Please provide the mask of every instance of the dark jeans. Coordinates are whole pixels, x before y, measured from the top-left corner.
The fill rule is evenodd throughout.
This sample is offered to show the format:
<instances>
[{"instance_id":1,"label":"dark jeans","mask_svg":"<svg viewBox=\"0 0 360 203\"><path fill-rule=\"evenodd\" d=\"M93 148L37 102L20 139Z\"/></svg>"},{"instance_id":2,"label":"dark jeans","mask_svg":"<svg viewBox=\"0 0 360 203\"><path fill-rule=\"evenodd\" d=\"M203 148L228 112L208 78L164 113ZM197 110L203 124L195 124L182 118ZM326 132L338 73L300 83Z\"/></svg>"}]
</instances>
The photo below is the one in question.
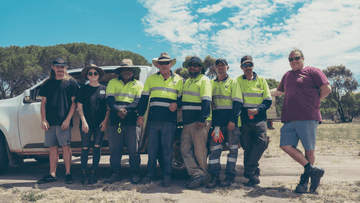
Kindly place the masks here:
<instances>
[{"instance_id":1,"label":"dark jeans","mask_svg":"<svg viewBox=\"0 0 360 203\"><path fill-rule=\"evenodd\" d=\"M169 122L149 122L149 131L148 146L147 148L148 152L147 177L157 177L157 171L156 166L157 162L157 158L162 159L164 164L164 169L162 175L163 179L171 179L172 168L173 148L174 139L176 124ZM157 157L159 144L162 146L163 157ZM159 142L160 139L160 144Z\"/></svg>"},{"instance_id":2,"label":"dark jeans","mask_svg":"<svg viewBox=\"0 0 360 203\"><path fill-rule=\"evenodd\" d=\"M227 127L222 127L220 128L224 136L224 141L221 143L214 142L212 138L211 137L210 144L209 169L209 173L213 176L219 176L221 171L221 168L220 159L223 147L226 143L229 148L229 152L227 156L227 162L225 175L231 179L235 178L236 174L236 170L235 170L238 153L238 149L239 137L241 133L239 127L237 127L231 131L227 131Z\"/></svg>"},{"instance_id":3,"label":"dark jeans","mask_svg":"<svg viewBox=\"0 0 360 203\"><path fill-rule=\"evenodd\" d=\"M129 153L129 165L132 170L138 170L140 163L140 155L138 151L138 144L139 138L136 130L137 126L129 125L121 125L119 130L119 126L111 125L108 129L108 135L107 133L109 143L110 153L110 165L112 170L115 171L119 170L121 167L121 161L124 145L125 145Z\"/></svg>"},{"instance_id":4,"label":"dark jeans","mask_svg":"<svg viewBox=\"0 0 360 203\"><path fill-rule=\"evenodd\" d=\"M80 131L82 144L81 159L81 168L82 172L87 170L87 166L89 149L91 142L91 138L93 134L94 136L94 145L100 145L100 147L91 146L93 147L93 160L92 169L93 171L97 171L101 155L101 153L100 149L102 144L104 133L105 132L101 132L100 127L93 127L89 126L89 130L88 133L83 132L81 126L80 127ZM88 149L83 149L86 148Z\"/></svg>"},{"instance_id":5,"label":"dark jeans","mask_svg":"<svg viewBox=\"0 0 360 203\"><path fill-rule=\"evenodd\" d=\"M244 174L247 174L252 175L255 173L255 169L259 166L259 161L264 151L267 149L268 145L266 131L267 133L267 125L266 121L260 121L262 122L252 123L242 124L242 133L240 137L240 142L244 150Z\"/></svg>"}]
</instances>

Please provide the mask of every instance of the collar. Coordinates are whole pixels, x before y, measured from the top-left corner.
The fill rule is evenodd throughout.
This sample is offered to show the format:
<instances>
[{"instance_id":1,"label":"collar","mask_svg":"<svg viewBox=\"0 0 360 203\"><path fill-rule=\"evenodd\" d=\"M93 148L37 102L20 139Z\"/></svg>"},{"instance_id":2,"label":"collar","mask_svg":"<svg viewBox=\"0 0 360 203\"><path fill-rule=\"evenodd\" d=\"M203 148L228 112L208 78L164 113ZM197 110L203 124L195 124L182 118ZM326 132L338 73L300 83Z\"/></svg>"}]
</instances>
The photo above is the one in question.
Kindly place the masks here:
<instances>
[{"instance_id":1,"label":"collar","mask_svg":"<svg viewBox=\"0 0 360 203\"><path fill-rule=\"evenodd\" d=\"M175 76L171 70L170 69L171 74L170 77L174 77ZM160 71L159 72L158 70L157 75L160 75Z\"/></svg>"},{"instance_id":2,"label":"collar","mask_svg":"<svg viewBox=\"0 0 360 203\"><path fill-rule=\"evenodd\" d=\"M228 74L226 74L226 77L221 81L225 82L229 77ZM218 82L218 77L214 80Z\"/></svg>"},{"instance_id":3,"label":"collar","mask_svg":"<svg viewBox=\"0 0 360 203\"><path fill-rule=\"evenodd\" d=\"M254 72L253 71L254 76L252 80L256 80L257 78L257 74ZM245 73L242 78L245 79L247 79L245 75Z\"/></svg>"},{"instance_id":4,"label":"collar","mask_svg":"<svg viewBox=\"0 0 360 203\"><path fill-rule=\"evenodd\" d=\"M204 75L200 73L196 78L193 78L189 77L190 80L195 80L199 79Z\"/></svg>"}]
</instances>

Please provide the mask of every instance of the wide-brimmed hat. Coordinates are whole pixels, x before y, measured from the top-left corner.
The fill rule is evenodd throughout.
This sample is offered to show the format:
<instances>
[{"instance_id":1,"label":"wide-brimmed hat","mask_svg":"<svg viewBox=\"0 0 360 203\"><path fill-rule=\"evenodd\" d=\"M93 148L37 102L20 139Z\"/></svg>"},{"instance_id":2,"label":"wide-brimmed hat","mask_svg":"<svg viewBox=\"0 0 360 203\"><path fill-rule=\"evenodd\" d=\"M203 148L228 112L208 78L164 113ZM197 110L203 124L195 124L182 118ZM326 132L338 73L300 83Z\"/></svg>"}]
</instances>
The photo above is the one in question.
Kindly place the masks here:
<instances>
[{"instance_id":1,"label":"wide-brimmed hat","mask_svg":"<svg viewBox=\"0 0 360 203\"><path fill-rule=\"evenodd\" d=\"M159 57L157 58L159 59L153 59L152 62L155 67L159 66L158 65L158 63L156 62L161 61L170 61L172 62L172 66L174 66L176 63L176 59L174 58L175 59L171 59L168 53L164 52L162 53L161 53Z\"/></svg>"},{"instance_id":2,"label":"wide-brimmed hat","mask_svg":"<svg viewBox=\"0 0 360 203\"><path fill-rule=\"evenodd\" d=\"M104 74L104 70L99 67L95 64L94 63L90 63L87 67L83 68L82 72L81 73L82 77L86 79L87 79L87 72L91 69L95 69L98 73L99 71L100 77L99 75L99 80L103 77L105 73Z\"/></svg>"},{"instance_id":3,"label":"wide-brimmed hat","mask_svg":"<svg viewBox=\"0 0 360 203\"><path fill-rule=\"evenodd\" d=\"M140 74L141 70L139 67L135 67L134 68L133 63L131 59L123 59L121 62L120 67L116 68L114 71L116 74L120 75L121 69L126 68L133 68L134 71L133 76L136 77Z\"/></svg>"}]
</instances>

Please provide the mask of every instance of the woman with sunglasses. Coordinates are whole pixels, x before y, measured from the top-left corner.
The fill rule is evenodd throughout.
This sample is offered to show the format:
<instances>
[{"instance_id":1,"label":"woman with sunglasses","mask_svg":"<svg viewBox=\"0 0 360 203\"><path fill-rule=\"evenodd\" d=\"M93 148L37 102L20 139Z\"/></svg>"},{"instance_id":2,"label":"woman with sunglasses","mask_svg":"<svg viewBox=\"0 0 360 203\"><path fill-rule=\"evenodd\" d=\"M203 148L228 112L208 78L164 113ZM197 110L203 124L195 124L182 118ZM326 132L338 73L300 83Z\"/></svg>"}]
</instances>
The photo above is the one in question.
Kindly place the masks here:
<instances>
[{"instance_id":1,"label":"woman with sunglasses","mask_svg":"<svg viewBox=\"0 0 360 203\"><path fill-rule=\"evenodd\" d=\"M93 160L91 172L88 178L88 183L91 184L97 183L96 173L100 159L101 153L100 149L102 144L103 136L107 126L109 116L109 112L107 111L106 98L106 86L99 84L99 80L104 76L104 71L94 64L91 64L82 70L81 75L90 82L89 83L81 87L75 99L77 106L77 110L80 116L80 131L82 143L81 160L81 172L82 170L81 183L84 184L87 182L87 167L88 157L92 134L94 135L93 144Z\"/></svg>"}]
</instances>

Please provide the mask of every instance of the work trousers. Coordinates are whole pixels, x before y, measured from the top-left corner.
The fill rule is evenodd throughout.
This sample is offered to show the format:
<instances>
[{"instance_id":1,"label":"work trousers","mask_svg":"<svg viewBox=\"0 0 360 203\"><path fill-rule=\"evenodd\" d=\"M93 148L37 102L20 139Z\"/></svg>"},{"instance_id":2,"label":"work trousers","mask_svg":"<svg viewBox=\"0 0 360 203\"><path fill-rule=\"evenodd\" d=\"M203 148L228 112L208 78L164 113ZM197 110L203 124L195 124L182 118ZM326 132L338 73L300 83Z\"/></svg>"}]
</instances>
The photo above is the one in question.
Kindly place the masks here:
<instances>
[{"instance_id":1,"label":"work trousers","mask_svg":"<svg viewBox=\"0 0 360 203\"><path fill-rule=\"evenodd\" d=\"M147 172L146 177L157 177L157 168L156 170L157 159L162 159L164 164L164 169L162 175L163 179L171 179L172 168L173 150L174 139L176 124L169 122L158 122L152 121L148 123L149 128L148 147L147 146L148 153L148 157ZM158 151L159 143L162 148L163 157L158 157Z\"/></svg>"},{"instance_id":2,"label":"work trousers","mask_svg":"<svg viewBox=\"0 0 360 203\"><path fill-rule=\"evenodd\" d=\"M185 164L188 173L192 178L192 179L203 176L207 174L207 155L208 151L206 145L207 145L208 133L211 126L211 121L205 121L205 127L201 129L196 128L196 122L183 126L181 137L181 154Z\"/></svg>"},{"instance_id":3,"label":"work trousers","mask_svg":"<svg viewBox=\"0 0 360 203\"><path fill-rule=\"evenodd\" d=\"M267 136L266 134L267 130L267 126L266 121L262 121L260 122L254 123L250 123L242 124L242 133L240 137L240 141L241 145L244 150L244 174L252 175L255 173L255 169L259 166L259 161L264 151L267 149L268 145Z\"/></svg>"},{"instance_id":4,"label":"work trousers","mask_svg":"<svg viewBox=\"0 0 360 203\"><path fill-rule=\"evenodd\" d=\"M114 125L110 125L108 129L108 135L107 133L109 143L110 153L110 165L112 170L115 171L119 170L121 167L121 160L123 152L124 144L129 152L129 165L132 170L138 170L140 163L140 155L138 151L139 136L136 129L139 127L132 125L122 125L118 126Z\"/></svg>"},{"instance_id":5,"label":"work trousers","mask_svg":"<svg viewBox=\"0 0 360 203\"><path fill-rule=\"evenodd\" d=\"M234 179L236 175L236 171L235 169L238 153L239 135L240 137L241 132L239 126L234 129L230 131L227 130L227 127L222 127L220 128L224 136L224 141L221 143L214 142L214 141L211 137L210 145L209 168L209 173L213 176L219 176L221 171L220 157L224 146L225 144L229 147L229 152L227 156L227 162L225 175L229 178Z\"/></svg>"}]
</instances>

